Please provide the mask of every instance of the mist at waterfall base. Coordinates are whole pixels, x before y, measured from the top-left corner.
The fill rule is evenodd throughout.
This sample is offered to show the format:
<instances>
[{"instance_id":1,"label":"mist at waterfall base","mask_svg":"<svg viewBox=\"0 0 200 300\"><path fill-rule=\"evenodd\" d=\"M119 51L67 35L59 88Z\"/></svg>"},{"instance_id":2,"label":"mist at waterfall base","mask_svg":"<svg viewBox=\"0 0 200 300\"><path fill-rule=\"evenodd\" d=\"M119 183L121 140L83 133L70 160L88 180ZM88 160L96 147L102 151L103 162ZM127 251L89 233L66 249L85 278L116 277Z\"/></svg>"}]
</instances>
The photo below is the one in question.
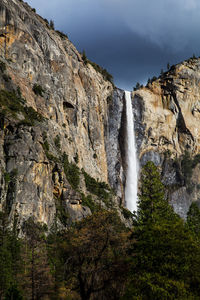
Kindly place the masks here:
<instances>
[{"instance_id":1,"label":"mist at waterfall base","mask_svg":"<svg viewBox=\"0 0 200 300\"><path fill-rule=\"evenodd\" d=\"M137 211L137 196L138 174L138 168L136 152L135 134L134 127L133 109L132 108L131 93L125 90L126 107L127 133L126 131L127 139L127 143L126 148L127 146L126 155L127 168L126 175L125 197L126 206L131 212L136 211Z\"/></svg>"}]
</instances>

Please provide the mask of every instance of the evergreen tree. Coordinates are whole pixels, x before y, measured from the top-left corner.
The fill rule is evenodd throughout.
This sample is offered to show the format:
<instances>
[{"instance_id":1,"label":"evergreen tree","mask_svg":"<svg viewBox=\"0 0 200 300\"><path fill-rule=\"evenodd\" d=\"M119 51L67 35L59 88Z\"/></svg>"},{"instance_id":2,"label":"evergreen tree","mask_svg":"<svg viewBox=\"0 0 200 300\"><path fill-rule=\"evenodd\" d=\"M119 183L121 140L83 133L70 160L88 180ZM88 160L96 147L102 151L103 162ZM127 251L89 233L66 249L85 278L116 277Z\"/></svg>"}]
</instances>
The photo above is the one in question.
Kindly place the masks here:
<instances>
[{"instance_id":1,"label":"evergreen tree","mask_svg":"<svg viewBox=\"0 0 200 300\"><path fill-rule=\"evenodd\" d=\"M128 286L125 295L123 299L146 299L150 300L171 299L195 299L199 293L200 272L198 266L200 262L200 255L199 246L186 228L182 219L174 213L172 209L164 198L164 188L161 182L159 173L156 167L152 162L148 162L143 168L141 174L141 185L138 208L138 215L135 219L135 224L132 236L132 245L129 253L133 256L130 260L131 269Z\"/></svg>"},{"instance_id":2,"label":"evergreen tree","mask_svg":"<svg viewBox=\"0 0 200 300\"><path fill-rule=\"evenodd\" d=\"M26 235L24 242L24 276L23 287L26 292L29 298L33 300L42 298L52 293L52 280L50 270L48 263L48 259L46 247L46 240L44 235L46 228L40 223L36 223L32 217L25 222L23 230Z\"/></svg>"},{"instance_id":3,"label":"evergreen tree","mask_svg":"<svg viewBox=\"0 0 200 300\"><path fill-rule=\"evenodd\" d=\"M51 270L51 272L53 276L53 295L56 300L56 296L58 296L60 292L60 289L62 289L64 280L64 265L65 261L60 257L62 256L60 253L61 250L60 245L62 244L63 240L63 235L64 233L58 231L57 220L57 218L55 218L53 226L52 225L50 233L48 236L47 240L48 258Z\"/></svg>"},{"instance_id":4,"label":"evergreen tree","mask_svg":"<svg viewBox=\"0 0 200 300\"><path fill-rule=\"evenodd\" d=\"M87 58L85 50L83 50L82 55L82 57L84 64L87 64Z\"/></svg>"},{"instance_id":5,"label":"evergreen tree","mask_svg":"<svg viewBox=\"0 0 200 300\"><path fill-rule=\"evenodd\" d=\"M141 185L139 193L139 199L137 217L137 223L144 224L149 222L153 222L162 217L165 218L173 215L173 210L168 204L168 203L164 198L164 187L161 181L160 174L157 168L153 162L149 161L143 168L141 172Z\"/></svg>"},{"instance_id":6,"label":"evergreen tree","mask_svg":"<svg viewBox=\"0 0 200 300\"><path fill-rule=\"evenodd\" d=\"M200 238L200 210L197 204L198 203L193 202L191 205L187 214L187 225L190 231L195 234L197 238Z\"/></svg>"},{"instance_id":7,"label":"evergreen tree","mask_svg":"<svg viewBox=\"0 0 200 300\"><path fill-rule=\"evenodd\" d=\"M14 290L18 290L18 276L21 270L21 257L20 253L21 247L21 243L17 236L15 221L12 230L8 228L8 223L9 225L7 213L1 212L0 215L0 299L4 297L5 293L7 295L8 291Z\"/></svg>"},{"instance_id":8,"label":"evergreen tree","mask_svg":"<svg viewBox=\"0 0 200 300\"><path fill-rule=\"evenodd\" d=\"M50 24L49 22L50 28L54 30L55 28L54 21L52 20L50 20Z\"/></svg>"},{"instance_id":9,"label":"evergreen tree","mask_svg":"<svg viewBox=\"0 0 200 300\"><path fill-rule=\"evenodd\" d=\"M127 231L115 212L100 211L85 219L77 224L63 235L57 255L59 256L63 266L61 270L62 272L64 266L64 279L63 281L68 289L68 295L74 295L75 299L79 299L78 295L80 295L80 299L84 300L95 299L119 299L119 296L122 295L124 283L127 274L126 270L128 265L124 258L126 247L128 241L127 236Z\"/></svg>"}]
</instances>

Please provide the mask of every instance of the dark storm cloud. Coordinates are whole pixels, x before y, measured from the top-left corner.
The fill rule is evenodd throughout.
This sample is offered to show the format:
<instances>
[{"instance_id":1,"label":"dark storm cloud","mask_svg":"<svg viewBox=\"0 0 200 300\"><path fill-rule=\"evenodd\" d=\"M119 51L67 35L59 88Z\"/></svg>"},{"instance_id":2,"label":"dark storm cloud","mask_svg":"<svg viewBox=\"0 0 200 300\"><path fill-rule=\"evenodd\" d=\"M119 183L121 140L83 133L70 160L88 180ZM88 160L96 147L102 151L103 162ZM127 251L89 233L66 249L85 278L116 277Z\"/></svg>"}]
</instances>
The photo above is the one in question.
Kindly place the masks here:
<instances>
[{"instance_id":1,"label":"dark storm cloud","mask_svg":"<svg viewBox=\"0 0 200 300\"><path fill-rule=\"evenodd\" d=\"M87 56L92 60L101 65L114 75L116 85L122 88L131 89L136 82L145 83L148 78L159 74L161 69L166 69L167 63L174 64L179 62L195 54L199 56L200 50L200 41L199 37L200 25L200 0L96 0L29 0L28 2L31 6L36 8L38 13L48 19L54 19L56 28L63 31L68 34L70 39L77 47L81 51L85 49Z\"/></svg>"}]
</instances>

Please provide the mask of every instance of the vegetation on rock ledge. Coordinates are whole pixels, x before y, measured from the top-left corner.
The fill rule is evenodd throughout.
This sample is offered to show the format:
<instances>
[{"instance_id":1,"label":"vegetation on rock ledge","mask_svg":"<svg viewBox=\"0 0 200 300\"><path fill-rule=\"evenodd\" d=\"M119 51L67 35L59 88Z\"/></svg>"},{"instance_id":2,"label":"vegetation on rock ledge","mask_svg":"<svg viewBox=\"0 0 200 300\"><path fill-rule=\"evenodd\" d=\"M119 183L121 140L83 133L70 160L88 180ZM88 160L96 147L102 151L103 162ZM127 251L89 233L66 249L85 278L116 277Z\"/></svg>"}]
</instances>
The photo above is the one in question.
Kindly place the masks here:
<instances>
[{"instance_id":1,"label":"vegetation on rock ledge","mask_svg":"<svg viewBox=\"0 0 200 300\"><path fill-rule=\"evenodd\" d=\"M13 91L0 90L0 120L1 128L2 130L4 126L4 122L5 118L11 117L15 119L15 120L19 120L19 114L23 115L24 119L18 122L18 125L22 125L33 126L37 120L38 123L39 122L43 121L44 119L41 114L37 112L31 107L29 107L25 105L26 101L20 96L19 96L17 92L13 90Z\"/></svg>"}]
</instances>

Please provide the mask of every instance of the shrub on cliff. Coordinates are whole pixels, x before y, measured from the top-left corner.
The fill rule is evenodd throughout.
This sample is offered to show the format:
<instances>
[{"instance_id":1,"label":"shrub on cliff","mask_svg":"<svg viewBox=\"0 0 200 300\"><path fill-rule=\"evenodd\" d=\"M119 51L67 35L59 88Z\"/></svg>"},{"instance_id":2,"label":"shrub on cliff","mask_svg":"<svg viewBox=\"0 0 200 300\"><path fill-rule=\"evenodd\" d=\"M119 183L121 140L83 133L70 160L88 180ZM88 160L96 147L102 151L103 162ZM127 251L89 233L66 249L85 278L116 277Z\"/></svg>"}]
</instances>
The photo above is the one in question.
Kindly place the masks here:
<instances>
[{"instance_id":1,"label":"shrub on cliff","mask_svg":"<svg viewBox=\"0 0 200 300\"><path fill-rule=\"evenodd\" d=\"M51 29L54 30L55 28L53 19L52 21L51 19L49 24Z\"/></svg>"},{"instance_id":2,"label":"shrub on cliff","mask_svg":"<svg viewBox=\"0 0 200 300\"><path fill-rule=\"evenodd\" d=\"M72 163L69 162L68 157L66 154L67 153L64 153L62 158L64 170L66 177L69 183L72 187L73 189L77 190L80 182L80 171L76 164Z\"/></svg>"},{"instance_id":3,"label":"shrub on cliff","mask_svg":"<svg viewBox=\"0 0 200 300\"><path fill-rule=\"evenodd\" d=\"M43 93L45 92L41 85L35 84L34 83L33 90L33 91L35 94L40 96L43 97Z\"/></svg>"}]
</instances>

